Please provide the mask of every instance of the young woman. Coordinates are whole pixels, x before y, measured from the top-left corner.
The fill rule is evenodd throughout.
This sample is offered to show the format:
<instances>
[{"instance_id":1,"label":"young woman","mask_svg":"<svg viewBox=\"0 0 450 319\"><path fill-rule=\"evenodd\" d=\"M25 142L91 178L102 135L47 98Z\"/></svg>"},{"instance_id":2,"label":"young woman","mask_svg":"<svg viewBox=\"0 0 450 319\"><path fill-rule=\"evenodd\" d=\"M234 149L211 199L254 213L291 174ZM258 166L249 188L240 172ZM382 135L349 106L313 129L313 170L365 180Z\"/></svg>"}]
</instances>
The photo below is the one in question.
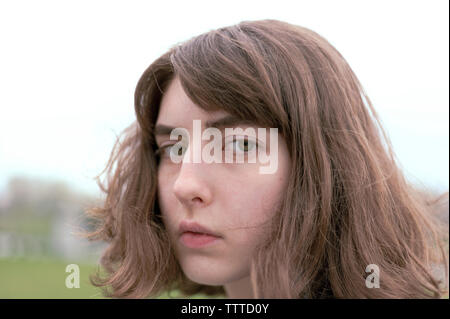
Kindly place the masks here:
<instances>
[{"instance_id":1,"label":"young woman","mask_svg":"<svg viewBox=\"0 0 450 319\"><path fill-rule=\"evenodd\" d=\"M135 92L135 108L137 119L124 133L124 139L117 142L105 171L107 180L99 185L106 194L104 206L91 209L89 213L100 221L99 226L89 237L108 241L109 245L101 260L107 275L95 277L95 284L106 288L106 294L115 297L155 297L165 292L177 290L189 295L199 293L234 298L420 298L439 297L446 292L446 286L434 273L435 267L444 265L447 279L447 267L444 235L432 215L431 202L405 180L371 103L351 69L339 52L319 35L307 29L276 20L248 21L202 34L172 48L149 66L140 79ZM221 146L218 162L185 160L194 157L195 130L214 127ZM248 152L263 148L276 155L276 169L268 174L261 174L262 163L249 161ZM182 145L170 135L174 128L181 128L191 137ZM252 134L261 129L276 128L278 135L274 146L268 135ZM245 162L220 160L231 155L244 155ZM230 134L225 128L241 128L246 134ZM200 149L212 140L205 138L196 140ZM174 161L172 155L180 156L181 161Z\"/></svg>"}]
</instances>

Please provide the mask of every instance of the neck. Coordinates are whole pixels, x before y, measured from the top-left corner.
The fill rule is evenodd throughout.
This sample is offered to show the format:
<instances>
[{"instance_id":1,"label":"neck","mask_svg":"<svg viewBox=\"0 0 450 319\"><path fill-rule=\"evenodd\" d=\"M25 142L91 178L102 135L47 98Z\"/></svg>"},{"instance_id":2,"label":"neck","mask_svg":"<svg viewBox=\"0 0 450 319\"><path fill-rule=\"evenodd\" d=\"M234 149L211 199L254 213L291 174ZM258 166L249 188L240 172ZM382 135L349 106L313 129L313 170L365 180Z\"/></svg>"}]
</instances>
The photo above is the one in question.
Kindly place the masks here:
<instances>
[{"instance_id":1,"label":"neck","mask_svg":"<svg viewBox=\"0 0 450 319\"><path fill-rule=\"evenodd\" d=\"M232 299L253 299L254 297L253 291L250 279L250 275L242 278L238 280L224 285L225 293L226 291L227 298Z\"/></svg>"}]
</instances>

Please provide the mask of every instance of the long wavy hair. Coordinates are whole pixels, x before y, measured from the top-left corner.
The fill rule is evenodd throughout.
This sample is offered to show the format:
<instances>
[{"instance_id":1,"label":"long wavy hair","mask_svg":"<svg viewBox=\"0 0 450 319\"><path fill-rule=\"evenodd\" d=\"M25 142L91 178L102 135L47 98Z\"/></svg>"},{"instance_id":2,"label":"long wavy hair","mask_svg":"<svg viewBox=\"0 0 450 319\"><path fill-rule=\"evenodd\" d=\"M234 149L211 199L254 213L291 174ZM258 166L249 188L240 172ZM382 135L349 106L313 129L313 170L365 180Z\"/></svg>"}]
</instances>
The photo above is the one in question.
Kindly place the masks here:
<instances>
[{"instance_id":1,"label":"long wavy hair","mask_svg":"<svg viewBox=\"0 0 450 319\"><path fill-rule=\"evenodd\" d=\"M147 68L138 82L135 93L136 120L118 138L105 169L97 178L99 186L106 196L101 206L87 210L88 215L97 221L95 230L87 235L90 239L104 240L109 244L101 258L102 271L90 278L95 285L103 287L106 295L114 297L155 297L167 291L179 290L186 295L198 293L223 296L223 286L205 286L191 281L183 274L162 221L157 198L157 179L158 161L153 131L161 99L170 81L177 76L190 99L205 111L221 110L267 127L277 127L288 147L292 168L280 210L271 221L270 232L254 253L251 265L251 280L256 298L437 298L447 291L448 270L447 257L448 235L436 219L434 205L441 199L448 200L448 191L435 200L406 180L375 110L351 68L337 50L321 36L308 29L276 20L247 21L210 31L173 46ZM380 288L366 287L366 267L371 264L378 265ZM445 267L445 282L434 273L434 267Z\"/></svg>"}]
</instances>

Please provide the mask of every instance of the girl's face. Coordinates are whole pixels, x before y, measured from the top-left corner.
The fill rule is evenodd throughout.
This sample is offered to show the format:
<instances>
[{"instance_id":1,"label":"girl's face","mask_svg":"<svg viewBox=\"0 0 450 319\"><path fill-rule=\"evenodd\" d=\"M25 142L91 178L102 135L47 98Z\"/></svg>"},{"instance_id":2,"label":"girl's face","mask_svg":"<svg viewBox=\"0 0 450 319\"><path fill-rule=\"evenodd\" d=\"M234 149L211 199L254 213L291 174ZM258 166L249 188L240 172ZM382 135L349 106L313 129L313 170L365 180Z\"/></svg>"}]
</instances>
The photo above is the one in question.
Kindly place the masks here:
<instances>
[{"instance_id":1,"label":"girl's face","mask_svg":"<svg viewBox=\"0 0 450 319\"><path fill-rule=\"evenodd\" d=\"M190 162L174 163L168 155L171 150L164 146L173 145L178 141L170 140L170 136L157 129L155 131L156 141L162 153L158 170L158 199L164 223L174 247L177 258L186 276L194 282L207 285L226 285L248 277L250 273L250 259L255 247L267 233L263 224L274 214L281 200L287 185L290 168L290 159L286 144L282 137L278 136L278 167L274 174L261 174L259 168L263 164L246 162L242 163L208 163L204 162L194 163L192 157L193 120L201 120L202 132L205 123L224 118L228 113L221 111L207 113L192 102L185 93L178 79L176 77L170 84L162 99L157 120L156 127L167 126L177 128L184 128L190 133L191 141L183 156L190 154ZM245 145L239 141L226 145L229 138L222 129L223 147L242 152L248 151L257 136L249 137L249 144ZM215 237L184 233L179 225L196 223L208 229ZM257 133L257 126L236 123L231 126L244 128L253 127ZM269 133L262 143L269 144ZM201 141L202 149L210 140Z\"/></svg>"}]
</instances>

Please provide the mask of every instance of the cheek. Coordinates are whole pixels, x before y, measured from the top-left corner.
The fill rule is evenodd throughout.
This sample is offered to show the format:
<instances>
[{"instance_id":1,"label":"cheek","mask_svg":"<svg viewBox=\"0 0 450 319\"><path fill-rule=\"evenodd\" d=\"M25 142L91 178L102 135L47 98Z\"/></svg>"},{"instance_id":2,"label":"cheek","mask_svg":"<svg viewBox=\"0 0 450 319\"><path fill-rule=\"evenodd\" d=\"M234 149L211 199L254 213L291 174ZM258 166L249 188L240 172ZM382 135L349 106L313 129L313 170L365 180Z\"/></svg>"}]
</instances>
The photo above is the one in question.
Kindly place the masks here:
<instances>
[{"instance_id":1,"label":"cheek","mask_svg":"<svg viewBox=\"0 0 450 319\"><path fill-rule=\"evenodd\" d=\"M160 209L162 214L166 211L166 198L167 191L165 188L165 184L162 179L160 174L158 174L157 193L157 197Z\"/></svg>"},{"instance_id":2,"label":"cheek","mask_svg":"<svg viewBox=\"0 0 450 319\"><path fill-rule=\"evenodd\" d=\"M241 207L240 211L242 212L243 216L247 216L248 219L254 219L259 220L267 218L274 213L278 205L281 201L286 187L285 179L275 175L268 177L264 175L257 175L254 180L247 178L245 184L231 186L227 188L228 192L225 197L234 203L235 207Z\"/></svg>"},{"instance_id":3,"label":"cheek","mask_svg":"<svg viewBox=\"0 0 450 319\"><path fill-rule=\"evenodd\" d=\"M167 206L174 202L173 193L171 190L172 188L172 174L170 169L164 165L158 168L157 177L158 182L157 183L157 190L158 198L161 208L164 212L169 211Z\"/></svg>"},{"instance_id":4,"label":"cheek","mask_svg":"<svg viewBox=\"0 0 450 319\"><path fill-rule=\"evenodd\" d=\"M170 230L172 229L171 225L173 224L173 213L170 213L175 211L174 206L176 205L176 201L174 196L170 189L171 189L170 182L166 174L158 172L157 195L158 203L163 221L164 224L167 229Z\"/></svg>"},{"instance_id":5,"label":"cheek","mask_svg":"<svg viewBox=\"0 0 450 319\"><path fill-rule=\"evenodd\" d=\"M281 143L278 159L278 168L274 174L260 174L256 166L250 170L246 171L242 170L237 174L228 176L225 180L228 180L227 184L223 188L224 199L234 201L234 207L238 209L246 219L253 219L257 221L265 220L269 218L274 214L284 198L289 180L291 165L286 145Z\"/></svg>"},{"instance_id":6,"label":"cheek","mask_svg":"<svg viewBox=\"0 0 450 319\"><path fill-rule=\"evenodd\" d=\"M282 195L281 188L275 186L273 182L263 186L259 183L254 184L247 184L246 187L228 187L228 193L223 194L224 211L228 212L228 216L224 219L224 223L232 230L229 234L229 238L235 245L237 251L250 251L260 242L261 242L268 232L269 222L276 212Z\"/></svg>"},{"instance_id":7,"label":"cheek","mask_svg":"<svg viewBox=\"0 0 450 319\"><path fill-rule=\"evenodd\" d=\"M230 187L229 190L228 198L232 199L233 205L226 210L233 213L228 220L231 229L236 227L241 230L236 231L231 238L237 254L246 254L254 250L257 245L264 241L269 232L270 222L272 217L279 212L278 207L282 202L286 187L286 177L262 175L258 175L251 183L248 179L246 187Z\"/></svg>"}]
</instances>

